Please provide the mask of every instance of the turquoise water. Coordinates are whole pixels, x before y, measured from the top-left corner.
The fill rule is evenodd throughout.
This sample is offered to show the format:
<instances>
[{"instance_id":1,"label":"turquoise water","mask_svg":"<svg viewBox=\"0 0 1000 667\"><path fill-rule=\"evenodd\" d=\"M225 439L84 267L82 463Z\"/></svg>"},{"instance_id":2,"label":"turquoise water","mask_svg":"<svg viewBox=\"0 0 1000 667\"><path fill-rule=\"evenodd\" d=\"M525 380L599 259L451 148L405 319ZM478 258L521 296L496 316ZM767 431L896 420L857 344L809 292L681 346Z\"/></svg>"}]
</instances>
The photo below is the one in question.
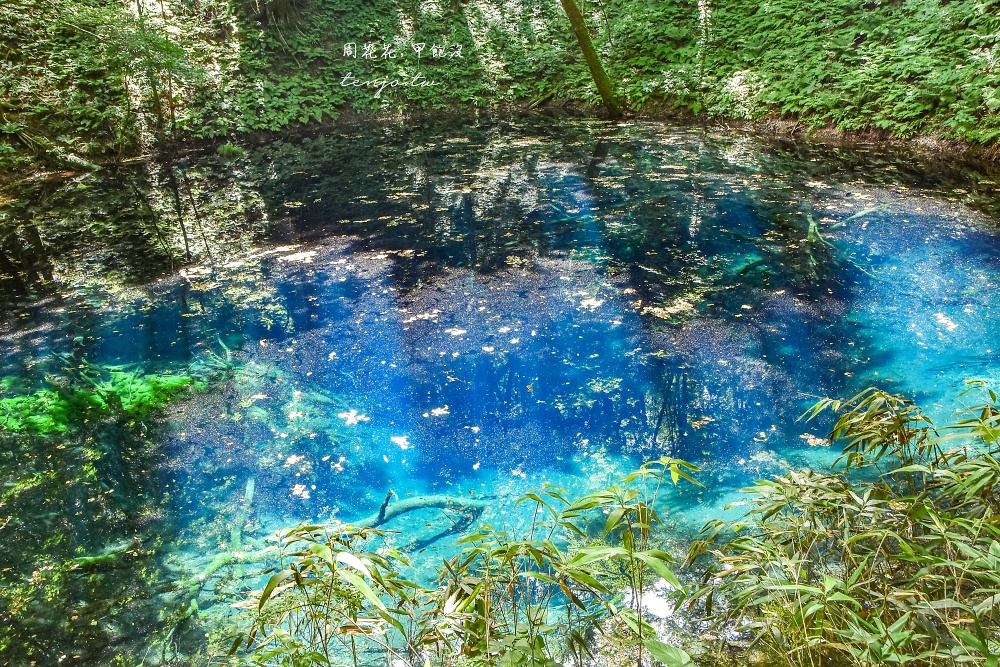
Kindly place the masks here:
<instances>
[{"instance_id":1,"label":"turquoise water","mask_svg":"<svg viewBox=\"0 0 1000 667\"><path fill-rule=\"evenodd\" d=\"M491 501L480 521L520 521L512 503L524 491L550 481L578 495L601 487L647 460L668 454L699 464L705 488L677 487L663 511L678 536L692 535L706 519L738 516L725 507L748 482L792 467L830 465L836 453L816 444L829 424L796 421L817 396L846 396L872 384L909 394L939 419L952 415L965 378L998 379L1000 245L989 178L974 171L939 177L905 157L788 150L750 137L638 124L613 127L578 121L443 125L416 133L396 125L254 147L235 165L207 156L119 177L92 176L56 186L30 208L47 252L21 264L35 268L9 283L12 299L0 337L0 375L40 387L56 353L145 372L179 371L232 353L228 374L191 399L174 403L162 418L89 432L99 455L65 460L65 491L17 494L8 507L39 515L10 522L10 539L31 543L34 557L3 564L10 581L28 577L40 562L130 546L125 564L112 571L69 575L54 619L18 620L6 653L13 664L64 657L60 664L106 664L115 655L188 665L239 614L230 605L259 584L259 567L230 565L208 572L220 554L253 551L273 530L305 520L359 520L376 512L385 497L443 494ZM423 509L386 525L420 539L418 570L453 552L446 513ZM170 606L188 602L168 582L205 574L195 617L181 617ZM94 465L96 484L76 489L73 470Z\"/></svg>"}]
</instances>

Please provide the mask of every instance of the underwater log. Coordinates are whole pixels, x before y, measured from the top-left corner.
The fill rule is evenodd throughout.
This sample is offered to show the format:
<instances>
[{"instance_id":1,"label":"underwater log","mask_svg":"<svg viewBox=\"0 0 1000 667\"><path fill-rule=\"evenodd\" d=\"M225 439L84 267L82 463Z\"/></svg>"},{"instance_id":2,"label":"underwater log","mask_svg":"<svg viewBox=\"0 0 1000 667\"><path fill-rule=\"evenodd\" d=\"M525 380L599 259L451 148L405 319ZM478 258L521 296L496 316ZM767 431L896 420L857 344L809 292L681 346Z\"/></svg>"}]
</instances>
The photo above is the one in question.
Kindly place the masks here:
<instances>
[{"instance_id":1,"label":"underwater log","mask_svg":"<svg viewBox=\"0 0 1000 667\"><path fill-rule=\"evenodd\" d=\"M473 512L478 516L489 503L485 500L469 499L444 495L428 495L404 499L395 503L384 502L377 513L354 523L358 527L376 528L394 518L411 511L434 508L465 512Z\"/></svg>"},{"instance_id":2,"label":"underwater log","mask_svg":"<svg viewBox=\"0 0 1000 667\"><path fill-rule=\"evenodd\" d=\"M488 500L439 495L418 496L391 503L394 492L389 490L377 513L355 523L359 527L376 528L394 518L409 512L424 509L440 509L452 523L436 533L412 540L399 548L404 552L423 548L447 536L464 531L476 520L488 504ZM445 509L458 513L454 517L447 514Z\"/></svg>"}]
</instances>

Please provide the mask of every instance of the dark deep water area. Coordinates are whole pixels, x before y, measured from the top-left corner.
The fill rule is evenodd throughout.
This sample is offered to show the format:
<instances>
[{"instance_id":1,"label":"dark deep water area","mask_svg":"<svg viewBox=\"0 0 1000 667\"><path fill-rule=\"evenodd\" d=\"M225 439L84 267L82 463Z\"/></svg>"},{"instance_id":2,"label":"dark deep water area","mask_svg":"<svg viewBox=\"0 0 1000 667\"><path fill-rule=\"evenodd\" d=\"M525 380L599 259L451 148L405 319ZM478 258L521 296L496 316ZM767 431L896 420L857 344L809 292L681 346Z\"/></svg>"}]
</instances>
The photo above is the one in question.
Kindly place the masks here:
<instances>
[{"instance_id":1,"label":"dark deep water area","mask_svg":"<svg viewBox=\"0 0 1000 667\"><path fill-rule=\"evenodd\" d=\"M953 414L965 379L1000 380L1000 190L988 172L920 156L773 143L746 135L641 123L614 125L578 120L526 120L377 125L255 146L227 160L215 155L20 184L0 202L0 400L28 395L56 381L66 359L127 372L180 374L205 365L224 371L160 413L44 434L0 430L0 656L7 665L197 664L241 618L236 604L261 585L262 564L239 560L275 530L301 521L356 520L374 513L387 495L443 494L491 501L479 521L524 521L512 504L520 494L547 481L577 494L594 491L649 459L668 454L699 464L704 488L678 486L664 502L678 540L692 536L706 519L739 516L725 508L750 481L792 468L828 466L837 457L821 439L830 424L797 419L820 396L847 397L871 384L908 394L938 419ZM455 551L446 513L422 509L387 525L421 541L414 577Z\"/></svg>"}]
</instances>

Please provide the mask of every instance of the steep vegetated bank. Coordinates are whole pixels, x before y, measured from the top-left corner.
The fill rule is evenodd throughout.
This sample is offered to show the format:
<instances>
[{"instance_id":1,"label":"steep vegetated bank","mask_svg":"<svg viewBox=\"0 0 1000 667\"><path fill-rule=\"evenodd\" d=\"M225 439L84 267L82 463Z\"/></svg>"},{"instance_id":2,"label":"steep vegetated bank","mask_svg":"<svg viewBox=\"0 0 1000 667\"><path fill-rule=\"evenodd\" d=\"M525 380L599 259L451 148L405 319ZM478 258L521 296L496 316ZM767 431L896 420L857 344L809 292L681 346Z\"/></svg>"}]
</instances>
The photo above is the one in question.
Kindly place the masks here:
<instances>
[{"instance_id":1,"label":"steep vegetated bank","mask_svg":"<svg viewBox=\"0 0 1000 667\"><path fill-rule=\"evenodd\" d=\"M0 117L0 169L75 168L87 162L137 154L143 146L203 138L218 140L247 131L279 131L299 125L331 121L346 107L364 111L512 104L528 106L569 101L597 106L600 99L562 6L553 0L482 0L442 2L331 0L191 0L186 2L19 0L7 3L0 21L4 52ZM1000 6L996 0L857 2L843 0L754 2L612 0L580 4L593 40L624 106L632 110L663 109L713 118L793 117L808 127L830 126L849 131L877 130L903 137L926 135L992 144L1000 134Z\"/></svg>"},{"instance_id":2,"label":"steep vegetated bank","mask_svg":"<svg viewBox=\"0 0 1000 667\"><path fill-rule=\"evenodd\" d=\"M45 166L81 167L89 159L132 153L137 149L134 114L127 93L127 66L116 61L116 49L94 32L103 21L105 37L109 36L115 20L124 19L125 13L116 5L98 0L75 2L57 0L47 3L17 0L5 3L0 18L0 48L4 52L0 64L0 171L22 171L38 164Z\"/></svg>"}]
</instances>

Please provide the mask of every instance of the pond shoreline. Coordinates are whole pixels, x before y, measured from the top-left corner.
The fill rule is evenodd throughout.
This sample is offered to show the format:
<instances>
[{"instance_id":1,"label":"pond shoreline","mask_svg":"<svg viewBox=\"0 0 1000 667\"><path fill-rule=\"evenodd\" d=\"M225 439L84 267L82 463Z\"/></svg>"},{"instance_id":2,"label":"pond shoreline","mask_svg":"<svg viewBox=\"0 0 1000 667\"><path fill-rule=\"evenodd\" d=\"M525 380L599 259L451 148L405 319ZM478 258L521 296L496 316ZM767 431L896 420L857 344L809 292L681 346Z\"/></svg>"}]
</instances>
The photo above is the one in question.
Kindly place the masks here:
<instances>
[{"instance_id":1,"label":"pond shoreline","mask_svg":"<svg viewBox=\"0 0 1000 667\"><path fill-rule=\"evenodd\" d=\"M1000 143L976 144L956 139L942 139L931 134L908 137L895 136L891 131L872 128L861 130L843 130L831 125L811 126L799 118L785 118L778 116L768 116L753 120L724 117L709 118L703 114L693 115L665 107L650 106L633 114L631 118L647 121L669 122L688 127L697 126L713 129L723 129L748 132L759 137L784 141L802 142L850 150L873 148L889 151L913 151L923 155L946 158L950 161L959 161L974 164L985 170L995 170L1000 164Z\"/></svg>"},{"instance_id":2,"label":"pond shoreline","mask_svg":"<svg viewBox=\"0 0 1000 667\"><path fill-rule=\"evenodd\" d=\"M830 126L812 127L797 119L770 117L753 120L696 115L662 105L650 105L641 110L629 112L617 123L652 122L684 129L700 128L706 131L725 131L738 132L771 141L853 151L875 151L891 153L912 153L914 157L942 161L957 168L970 167L983 172L1000 171L1000 144L976 145L961 140L941 139L929 134L908 138L894 136L890 131L873 129L846 131ZM439 120L444 117L466 122L471 118L498 121L550 116L555 119L573 118L609 121L600 108L585 105L577 100L549 100L542 104L519 104L480 108L450 106L442 109L417 109L405 112L360 112L348 107L341 110L336 118L321 122L290 126L277 131L257 131L210 139L185 140L169 143L150 151L118 160L96 160L91 163L98 169L115 168L146 161L167 162L208 153L227 143L259 145L278 140L314 136L333 130L357 130L379 124ZM71 178L92 170L66 168L19 173L0 173L0 195L8 187L29 181Z\"/></svg>"}]
</instances>

